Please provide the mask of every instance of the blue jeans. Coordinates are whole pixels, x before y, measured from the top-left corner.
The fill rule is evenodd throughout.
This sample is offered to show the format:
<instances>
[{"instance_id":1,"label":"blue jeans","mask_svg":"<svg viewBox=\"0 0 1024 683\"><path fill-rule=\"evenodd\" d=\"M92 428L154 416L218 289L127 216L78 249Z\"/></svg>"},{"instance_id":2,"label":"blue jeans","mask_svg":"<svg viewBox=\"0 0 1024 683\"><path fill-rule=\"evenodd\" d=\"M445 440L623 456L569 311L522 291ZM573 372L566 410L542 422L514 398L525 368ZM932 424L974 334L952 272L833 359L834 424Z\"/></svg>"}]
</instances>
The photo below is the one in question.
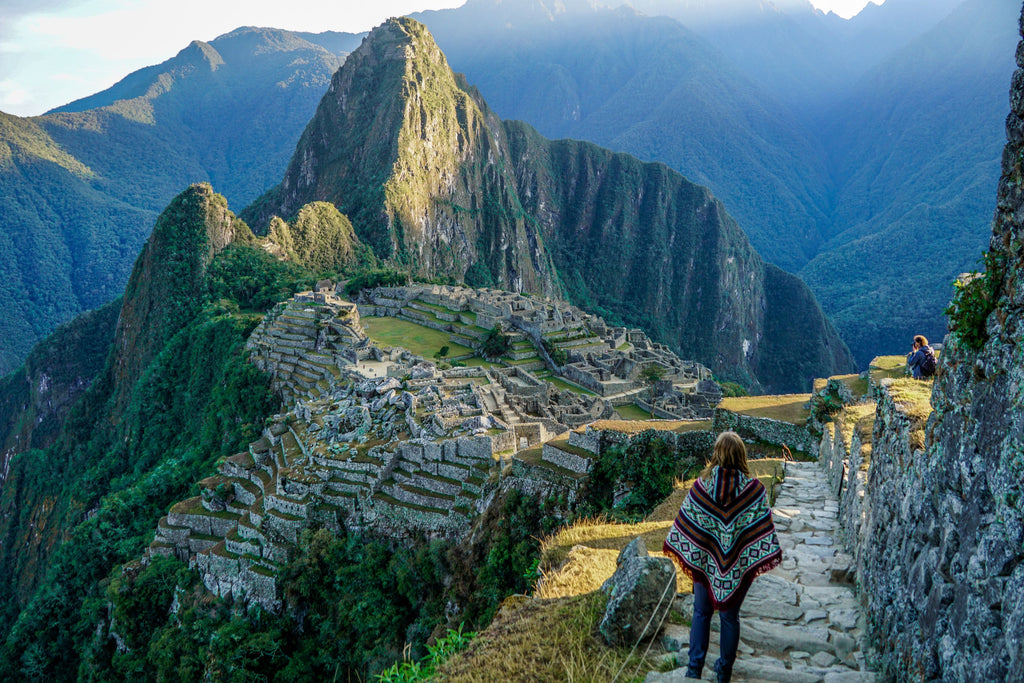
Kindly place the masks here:
<instances>
[{"instance_id":1,"label":"blue jeans","mask_svg":"<svg viewBox=\"0 0 1024 683\"><path fill-rule=\"evenodd\" d=\"M686 676L700 678L709 646L711 619L714 612L707 587L700 584L694 584L694 610L690 633L689 658ZM739 604L731 610L720 611L720 656L715 665L715 669L720 681L729 681L737 652L740 631L739 622Z\"/></svg>"}]
</instances>

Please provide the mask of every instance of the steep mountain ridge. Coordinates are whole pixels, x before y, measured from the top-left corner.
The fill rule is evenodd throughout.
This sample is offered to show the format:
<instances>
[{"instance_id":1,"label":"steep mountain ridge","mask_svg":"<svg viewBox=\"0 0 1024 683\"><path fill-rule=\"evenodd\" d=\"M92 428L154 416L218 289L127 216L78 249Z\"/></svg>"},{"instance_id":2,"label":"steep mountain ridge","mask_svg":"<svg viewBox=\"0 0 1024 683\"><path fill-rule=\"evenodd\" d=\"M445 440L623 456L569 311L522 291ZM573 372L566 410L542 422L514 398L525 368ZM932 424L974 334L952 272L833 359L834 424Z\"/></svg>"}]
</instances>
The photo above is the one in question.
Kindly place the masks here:
<instances>
[{"instance_id":1,"label":"steep mountain ridge","mask_svg":"<svg viewBox=\"0 0 1024 683\"><path fill-rule=\"evenodd\" d=\"M765 258L793 271L814 255L825 237L817 232L828 214L831 188L822 147L800 127L799 119L713 44L668 16L645 17L624 6L615 10L534 8L478 0L456 10L420 14L455 69L465 73L500 117L525 121L550 138L579 138L650 161L661 161L721 197Z\"/></svg>"},{"instance_id":2,"label":"steep mountain ridge","mask_svg":"<svg viewBox=\"0 0 1024 683\"><path fill-rule=\"evenodd\" d=\"M764 386L796 390L815 374L792 374L775 360L781 352L786 360L811 359L804 369L852 367L849 354L809 295L790 299L801 303L798 314L810 321L811 336L765 335L773 299L804 287L795 277L779 274L772 280L779 288L766 290L764 264L717 199L661 164L650 164L585 143L546 140L525 124L499 121L475 91L456 79L429 32L414 20L393 20L375 30L339 71L299 144L283 182L242 214L261 231L273 215L286 216L310 201L331 201L352 218L357 234L381 256L409 266L421 276L447 275L548 297L562 296L626 324L647 326L659 338L724 375Z\"/></svg>"},{"instance_id":3,"label":"steep mountain ridge","mask_svg":"<svg viewBox=\"0 0 1024 683\"><path fill-rule=\"evenodd\" d=\"M474 163L502 147L500 124L493 116L489 126L485 120L488 115L457 83L442 53L420 24L387 22L348 58L349 67L340 69L302 137L281 185L242 214L257 226L265 226L271 214L287 217L309 201L331 201L352 220L361 239L372 246L379 257L393 259L427 275L462 275L476 258L477 244L483 236L470 203L495 204L498 212L514 215L516 199L505 189L514 183L502 168L474 169ZM510 289L526 289L547 295L558 295L552 272L540 249L506 248L496 283ZM506 245L535 245L541 238L522 216L507 222L493 221L501 235L494 241Z\"/></svg>"},{"instance_id":4,"label":"steep mountain ridge","mask_svg":"<svg viewBox=\"0 0 1024 683\"><path fill-rule=\"evenodd\" d=\"M91 608L102 602L100 582L114 564L136 557L161 510L187 492L199 472L208 471L217 455L256 436L254 424L277 405L262 374L247 363L244 342L259 317L209 305L210 262L228 246L263 253L244 244L253 239L247 227L228 212L225 198L203 184L189 187L164 210L137 263L123 302L118 300L63 327L34 349L26 366L0 383L0 428L4 429L0 473L0 582L0 627L3 631L0 678L70 676L84 644L70 647L71 633L79 619L90 620ZM34 633L31 644L18 642L27 633ZM271 267L282 267L268 256Z\"/></svg>"},{"instance_id":5,"label":"steep mountain ridge","mask_svg":"<svg viewBox=\"0 0 1024 683\"><path fill-rule=\"evenodd\" d=\"M206 270L214 256L233 242L252 242L254 238L249 228L230 211L223 196L214 193L210 184L196 184L177 196L158 218L152 232L136 262L125 290L124 302L118 319L112 358L115 388L114 402L123 408L131 388L143 370L164 347L173 335L201 311L206 291Z\"/></svg>"}]
</instances>

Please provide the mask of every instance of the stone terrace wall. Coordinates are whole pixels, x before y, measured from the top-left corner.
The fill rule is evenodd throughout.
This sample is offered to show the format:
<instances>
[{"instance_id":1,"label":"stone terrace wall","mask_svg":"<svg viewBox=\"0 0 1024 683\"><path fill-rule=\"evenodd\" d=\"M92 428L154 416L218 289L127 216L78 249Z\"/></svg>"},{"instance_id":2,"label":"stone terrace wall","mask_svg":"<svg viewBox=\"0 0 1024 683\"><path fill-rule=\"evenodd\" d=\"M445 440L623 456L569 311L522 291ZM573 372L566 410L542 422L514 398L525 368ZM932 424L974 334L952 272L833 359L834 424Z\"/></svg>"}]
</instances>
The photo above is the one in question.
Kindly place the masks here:
<instances>
[{"instance_id":1,"label":"stone terrace wall","mask_svg":"<svg viewBox=\"0 0 1024 683\"><path fill-rule=\"evenodd\" d=\"M805 426L798 426L784 421L738 414L730 411L715 408L712 430L717 434L727 430L735 431L743 437L756 439L765 442L780 445L784 444L794 450L801 450L813 455L817 454L818 442Z\"/></svg>"},{"instance_id":2,"label":"stone terrace wall","mask_svg":"<svg viewBox=\"0 0 1024 683\"><path fill-rule=\"evenodd\" d=\"M967 349L954 334L947 336L939 364L924 449L914 450L909 417L883 391L876 416L871 465L864 506L865 524L858 553L861 558L860 582L869 613L868 632L887 672L900 681L1024 681L1024 346L1024 68L1015 72L1010 97L1011 105L990 252L1007 267L997 278L996 310L987 318L988 339L979 351ZM1017 65L1024 67L1024 41L1017 50Z\"/></svg>"}]
</instances>

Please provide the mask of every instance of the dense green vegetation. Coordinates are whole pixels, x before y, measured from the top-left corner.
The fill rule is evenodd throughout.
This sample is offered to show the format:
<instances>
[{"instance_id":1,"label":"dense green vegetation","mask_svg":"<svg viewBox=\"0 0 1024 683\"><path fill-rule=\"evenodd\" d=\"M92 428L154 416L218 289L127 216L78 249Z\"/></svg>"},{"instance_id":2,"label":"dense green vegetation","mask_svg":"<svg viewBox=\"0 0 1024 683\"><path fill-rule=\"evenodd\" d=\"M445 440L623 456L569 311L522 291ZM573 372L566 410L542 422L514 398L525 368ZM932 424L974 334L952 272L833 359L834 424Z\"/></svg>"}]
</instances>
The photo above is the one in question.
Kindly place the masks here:
<instances>
[{"instance_id":1,"label":"dense green vegetation","mask_svg":"<svg viewBox=\"0 0 1024 683\"><path fill-rule=\"evenodd\" d=\"M293 292L311 289L315 283L313 275L309 270L295 263L278 260L262 249L249 245L233 244L228 246L210 266L207 277L210 296L215 301L225 299L234 303L243 310L265 311L276 303L289 297Z\"/></svg>"},{"instance_id":2,"label":"dense green vegetation","mask_svg":"<svg viewBox=\"0 0 1024 683\"><path fill-rule=\"evenodd\" d=\"M367 680L405 658L417 659L441 655L457 643L452 637L431 645L427 640L452 626L456 633L486 625L503 597L529 589L539 554L539 536L551 532L559 521L533 500L513 491L480 521L486 534L481 543L463 546L440 540L402 543L358 536L337 537L323 529L303 532L294 558L278 574L287 609L278 615L208 594L196 574L174 559L156 558L147 565L131 560L103 581L113 617L108 623L97 612L90 615L102 629L96 636L86 633L83 664L91 679L174 680ZM452 599L466 608L451 625L445 612ZM68 678L66 671L55 670L59 678ZM118 651L117 641L128 646Z\"/></svg>"},{"instance_id":3,"label":"dense green vegetation","mask_svg":"<svg viewBox=\"0 0 1024 683\"><path fill-rule=\"evenodd\" d=\"M254 247L240 245L226 251L222 262L212 255L211 245L235 235L251 240L248 230L226 210L226 202L206 185L194 185L177 197L160 218L121 308L117 344L109 344L116 315L102 311L70 326L54 339L75 342L82 357L54 356L43 369L66 383L68 375L89 379L106 341L106 361L84 393L66 413L52 417L61 431L48 447L19 453L12 460L0 499L4 520L0 542L0 569L5 590L0 593L0 679L74 679L83 660L99 656L108 645L95 629L106 620L105 585L118 575L115 565L137 559L151 538L156 522L172 503L188 496L197 481L213 472L218 458L238 452L259 434L266 416L278 408L267 378L248 362L245 340L261 316L237 312L252 305L252 294L311 278L288 264L259 258ZM249 265L258 284L251 288L228 288L225 278ZM49 340L37 351L41 359L53 342Z\"/></svg>"},{"instance_id":4,"label":"dense green vegetation","mask_svg":"<svg viewBox=\"0 0 1024 683\"><path fill-rule=\"evenodd\" d=\"M482 355L487 358L495 359L501 356L511 348L511 344L508 336L503 333L500 327L495 326L484 337L480 350Z\"/></svg>"},{"instance_id":5,"label":"dense green vegetation","mask_svg":"<svg viewBox=\"0 0 1024 683\"><path fill-rule=\"evenodd\" d=\"M21 607L16 623L5 620L2 631L8 634L0 658L0 679L72 678L89 645L87 637L106 614L102 585L114 565L137 558L151 537L157 520L173 502L187 496L196 481L212 471L217 458L237 452L258 435L263 419L276 405L266 378L247 362L244 342L257 317L202 313L178 332L137 382L130 408L117 426L102 418L113 389L108 373L99 379L73 409L60 440L45 451L33 451L14 457L4 491L5 507L17 500L16 510L26 517L48 498L56 499L49 542L56 545L31 599ZM25 528L12 523L4 539L3 555L9 561ZM18 610L16 593L5 593L4 613L10 620ZM68 525L69 538L61 543L60 525ZM82 510L92 511L84 521L74 523Z\"/></svg>"},{"instance_id":6,"label":"dense green vegetation","mask_svg":"<svg viewBox=\"0 0 1024 683\"><path fill-rule=\"evenodd\" d=\"M365 272L358 274L347 281L345 288L346 295L351 297L355 296L362 290L382 286L401 286L409 283L410 277L408 272L388 269L372 269Z\"/></svg>"},{"instance_id":7,"label":"dense green vegetation","mask_svg":"<svg viewBox=\"0 0 1024 683\"><path fill-rule=\"evenodd\" d=\"M679 453L654 431L650 430L631 440L627 446L618 446L605 449L595 464L584 493L585 502L582 512L591 516L604 513L625 519L640 519L648 514L672 492L674 483L680 476L691 475L702 468L708 453ZM632 487L623 499L614 505L615 486L617 482L632 482Z\"/></svg>"},{"instance_id":8,"label":"dense green vegetation","mask_svg":"<svg viewBox=\"0 0 1024 683\"><path fill-rule=\"evenodd\" d=\"M351 222L332 204L325 202L313 202L302 207L290 224L276 217L271 223L268 234L269 240L278 245L285 256L317 272L340 272L359 262L366 266L373 264L374 260L371 252L358 242Z\"/></svg>"}]
</instances>

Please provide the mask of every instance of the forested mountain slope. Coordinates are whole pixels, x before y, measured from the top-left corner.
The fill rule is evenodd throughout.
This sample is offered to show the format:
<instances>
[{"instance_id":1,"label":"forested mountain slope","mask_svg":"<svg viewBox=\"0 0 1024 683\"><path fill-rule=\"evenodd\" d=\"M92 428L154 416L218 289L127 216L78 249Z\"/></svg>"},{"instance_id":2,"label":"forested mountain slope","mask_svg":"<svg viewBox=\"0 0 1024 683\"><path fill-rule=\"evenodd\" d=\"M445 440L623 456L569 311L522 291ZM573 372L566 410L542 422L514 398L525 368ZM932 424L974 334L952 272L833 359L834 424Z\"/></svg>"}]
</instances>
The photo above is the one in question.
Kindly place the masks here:
<instances>
[{"instance_id":1,"label":"forested mountain slope","mask_svg":"<svg viewBox=\"0 0 1024 683\"><path fill-rule=\"evenodd\" d=\"M1007 78L1011 73L1017 7L1012 0L957 1L890 0L847 21L817 12L806 2L633 2L642 15L614 3L534 3L518 5L477 0L460 9L418 14L435 33L456 70L464 71L502 117L526 120L546 135L585 139L650 160L660 160L706 186L722 199L766 259L805 276L862 364L879 352L901 350L912 333L942 337L941 311L951 294L950 281L974 266L991 218L986 198L998 165ZM903 287L900 274L923 276L912 307L894 293Z\"/></svg>"}]
</instances>

